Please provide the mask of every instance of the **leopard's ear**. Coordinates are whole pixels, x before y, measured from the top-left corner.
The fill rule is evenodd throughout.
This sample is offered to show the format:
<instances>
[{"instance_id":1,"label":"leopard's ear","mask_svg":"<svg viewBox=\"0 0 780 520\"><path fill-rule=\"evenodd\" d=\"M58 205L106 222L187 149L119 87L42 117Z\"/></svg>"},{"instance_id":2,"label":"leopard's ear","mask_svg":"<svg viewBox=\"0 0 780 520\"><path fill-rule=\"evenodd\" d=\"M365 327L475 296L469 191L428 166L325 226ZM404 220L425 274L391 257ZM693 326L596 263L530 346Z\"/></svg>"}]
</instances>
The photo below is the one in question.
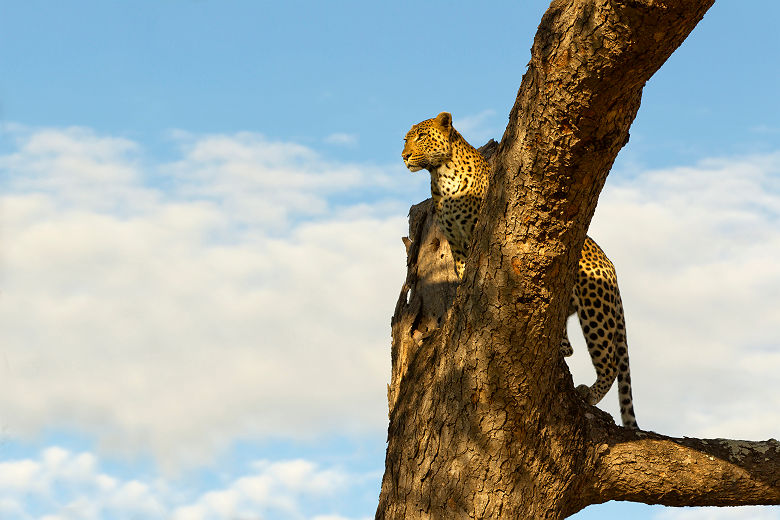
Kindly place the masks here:
<instances>
[{"instance_id":1,"label":"leopard's ear","mask_svg":"<svg viewBox=\"0 0 780 520\"><path fill-rule=\"evenodd\" d=\"M450 129L452 126L452 115L448 112L442 112L436 117L436 121L443 129Z\"/></svg>"}]
</instances>

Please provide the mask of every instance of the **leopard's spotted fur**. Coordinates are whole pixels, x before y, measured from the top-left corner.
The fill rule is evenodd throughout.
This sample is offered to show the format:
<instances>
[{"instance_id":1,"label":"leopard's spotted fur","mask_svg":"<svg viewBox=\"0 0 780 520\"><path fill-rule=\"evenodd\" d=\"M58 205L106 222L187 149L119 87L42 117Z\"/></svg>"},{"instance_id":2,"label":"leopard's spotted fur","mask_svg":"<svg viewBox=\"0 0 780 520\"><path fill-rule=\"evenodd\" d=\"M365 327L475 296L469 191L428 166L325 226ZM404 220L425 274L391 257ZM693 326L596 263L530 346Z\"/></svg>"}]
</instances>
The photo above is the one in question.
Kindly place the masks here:
<instances>
[{"instance_id":1,"label":"leopard's spotted fur","mask_svg":"<svg viewBox=\"0 0 780 520\"><path fill-rule=\"evenodd\" d=\"M406 135L402 157L407 167L412 171L427 169L431 177L431 192L439 222L452 250L457 277L461 278L479 211L488 186L490 168L485 158L453 128L451 114L443 112L435 118L426 120L414 125ZM590 404L596 404L603 398L617 375L622 423L627 427L637 428L633 407L624 315L613 264L593 240L587 237L582 249L575 285L571 299L570 314L577 314L598 379L592 386L580 385L577 389ZM560 350L564 356L570 356L573 352L565 330Z\"/></svg>"}]
</instances>

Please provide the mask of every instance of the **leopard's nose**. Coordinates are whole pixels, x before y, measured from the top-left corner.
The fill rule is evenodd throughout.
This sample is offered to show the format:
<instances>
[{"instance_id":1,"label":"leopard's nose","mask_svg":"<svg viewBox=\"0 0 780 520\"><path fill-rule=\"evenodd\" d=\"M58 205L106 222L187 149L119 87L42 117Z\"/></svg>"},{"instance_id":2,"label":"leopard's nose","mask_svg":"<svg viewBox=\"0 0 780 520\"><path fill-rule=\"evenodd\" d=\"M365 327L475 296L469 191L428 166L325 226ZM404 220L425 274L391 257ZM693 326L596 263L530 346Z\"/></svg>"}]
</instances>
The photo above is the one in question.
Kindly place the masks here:
<instances>
[{"instance_id":1,"label":"leopard's nose","mask_svg":"<svg viewBox=\"0 0 780 520\"><path fill-rule=\"evenodd\" d=\"M402 152L402 159L406 162L411 155L411 152Z\"/></svg>"}]
</instances>

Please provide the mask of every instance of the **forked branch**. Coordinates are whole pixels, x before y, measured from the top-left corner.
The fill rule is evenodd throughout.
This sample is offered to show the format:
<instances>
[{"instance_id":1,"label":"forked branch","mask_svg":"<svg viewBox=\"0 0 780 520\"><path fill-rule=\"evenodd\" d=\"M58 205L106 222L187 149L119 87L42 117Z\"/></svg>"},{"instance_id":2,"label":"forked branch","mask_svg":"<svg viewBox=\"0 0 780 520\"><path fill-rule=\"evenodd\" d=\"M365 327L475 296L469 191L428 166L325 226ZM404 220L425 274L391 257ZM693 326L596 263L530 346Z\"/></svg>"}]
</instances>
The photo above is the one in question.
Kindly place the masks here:
<instances>
[{"instance_id":1,"label":"forked branch","mask_svg":"<svg viewBox=\"0 0 780 520\"><path fill-rule=\"evenodd\" d=\"M667 438L653 433L620 429L589 406L577 395L559 350L578 258L599 194L638 109L643 86L692 30L715 0L554 0L539 26L528 67L495 159L494 171L461 284L455 283L449 252L434 228L430 205L413 207L407 244L409 273L393 318L393 374L388 394L390 413L387 458L376 518L563 518L589 505L617 499L674 505L774 504L780 502L778 443Z\"/></svg>"}]
</instances>

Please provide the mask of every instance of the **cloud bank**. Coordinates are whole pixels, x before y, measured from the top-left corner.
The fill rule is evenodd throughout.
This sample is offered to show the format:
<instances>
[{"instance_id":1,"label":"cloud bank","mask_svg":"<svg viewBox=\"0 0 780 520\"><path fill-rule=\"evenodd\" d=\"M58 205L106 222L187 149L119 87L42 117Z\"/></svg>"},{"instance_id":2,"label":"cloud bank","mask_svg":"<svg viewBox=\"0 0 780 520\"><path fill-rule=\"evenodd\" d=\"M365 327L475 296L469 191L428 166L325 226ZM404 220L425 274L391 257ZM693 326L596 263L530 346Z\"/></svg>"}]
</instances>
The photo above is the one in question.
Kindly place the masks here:
<instances>
[{"instance_id":1,"label":"cloud bank","mask_svg":"<svg viewBox=\"0 0 780 520\"><path fill-rule=\"evenodd\" d=\"M130 452L152 450L160 459L198 463L238 438L315 436L327 431L380 432L386 413L385 383L389 374L388 323L396 293L403 278L404 255L400 237L405 234L405 205L391 186L389 173L373 166L330 164L311 150L294 144L270 142L258 135L178 137L179 159L156 163L131 141L100 136L86 129L18 131L16 151L0 158L5 180L2 201L3 240L1 313L0 418L7 435L24 438L48 428L67 427L98 436L104 449Z\"/></svg>"},{"instance_id":2,"label":"cloud bank","mask_svg":"<svg viewBox=\"0 0 780 520\"><path fill-rule=\"evenodd\" d=\"M0 420L7 436L24 439L60 427L98 437L103 453L152 453L162 465L201 464L240 439L313 438L335 432L380 435L386 426L385 384L389 373L389 319L403 276L407 207L425 196L427 180L396 168L332 162L308 148L249 133L204 136L176 133L173 159L158 160L137 143L83 129L15 129L13 150L0 158L3 250L0 271ZM657 171L615 172L603 194L590 232L617 265L626 312L636 408L640 426L671 434L749 438L776 437L780 414L777 375L780 371L780 231L780 153L714 160L687 167ZM574 322L569 330L577 351L571 363L576 383L590 383L595 376ZM600 405L611 413L618 410L614 393Z\"/></svg>"},{"instance_id":3,"label":"cloud bank","mask_svg":"<svg viewBox=\"0 0 780 520\"><path fill-rule=\"evenodd\" d=\"M331 513L339 504L339 495L359 490L366 481L378 476L350 473L337 467L321 467L311 461L296 459L272 461L258 460L250 463L244 473L210 489L194 492L179 482L158 478L146 481L124 478L105 470L98 456L90 452L74 452L57 446L44 449L37 457L0 462L0 514L3 518L53 520L97 520L105 518L138 518L168 520L219 520L229 518L285 518L296 520L351 519Z\"/></svg>"}]
</instances>

